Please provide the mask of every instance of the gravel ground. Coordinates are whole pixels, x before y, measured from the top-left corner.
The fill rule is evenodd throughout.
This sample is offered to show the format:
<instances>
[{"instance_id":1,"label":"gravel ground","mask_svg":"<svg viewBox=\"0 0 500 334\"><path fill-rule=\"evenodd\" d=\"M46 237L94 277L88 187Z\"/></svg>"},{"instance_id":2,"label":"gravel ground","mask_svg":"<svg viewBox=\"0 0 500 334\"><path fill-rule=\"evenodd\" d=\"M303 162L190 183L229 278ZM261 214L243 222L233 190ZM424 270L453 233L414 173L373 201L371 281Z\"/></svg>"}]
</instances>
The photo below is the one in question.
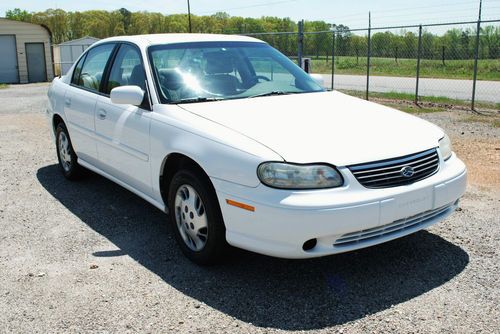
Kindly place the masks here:
<instances>
[{"instance_id":1,"label":"gravel ground","mask_svg":"<svg viewBox=\"0 0 500 334\"><path fill-rule=\"evenodd\" d=\"M500 326L499 250L500 246L500 150L499 129L486 122L464 122L467 114L442 112L421 115L445 128L454 140L457 152L467 163L471 174L470 185L458 211L444 222L402 239L356 252L318 259L294 261L276 259L236 250L227 263L215 267L203 268L192 264L182 256L165 224L165 215L133 194L94 173L81 182L69 183L59 173L43 110L47 85L22 85L0 90L0 332L30 333L83 332L163 332L190 333L194 332L261 333L293 331L366 333L371 332L470 332L498 333Z\"/></svg>"}]
</instances>

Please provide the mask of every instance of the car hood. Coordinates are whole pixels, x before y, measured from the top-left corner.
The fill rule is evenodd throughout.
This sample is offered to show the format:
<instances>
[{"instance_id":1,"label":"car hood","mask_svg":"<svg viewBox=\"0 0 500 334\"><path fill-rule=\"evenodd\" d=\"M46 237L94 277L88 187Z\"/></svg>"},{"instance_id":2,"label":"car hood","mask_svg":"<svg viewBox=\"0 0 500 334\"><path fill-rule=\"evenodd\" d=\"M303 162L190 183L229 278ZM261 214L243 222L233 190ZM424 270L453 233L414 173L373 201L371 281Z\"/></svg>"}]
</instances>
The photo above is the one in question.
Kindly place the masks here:
<instances>
[{"instance_id":1,"label":"car hood","mask_svg":"<svg viewBox=\"0 0 500 334\"><path fill-rule=\"evenodd\" d=\"M325 162L340 166L398 157L426 150L438 146L438 141L443 135L443 131L436 126L417 117L381 105L355 98L336 91L239 99L178 105L186 110L236 131L259 142L282 156L285 161L299 163Z\"/></svg>"}]
</instances>

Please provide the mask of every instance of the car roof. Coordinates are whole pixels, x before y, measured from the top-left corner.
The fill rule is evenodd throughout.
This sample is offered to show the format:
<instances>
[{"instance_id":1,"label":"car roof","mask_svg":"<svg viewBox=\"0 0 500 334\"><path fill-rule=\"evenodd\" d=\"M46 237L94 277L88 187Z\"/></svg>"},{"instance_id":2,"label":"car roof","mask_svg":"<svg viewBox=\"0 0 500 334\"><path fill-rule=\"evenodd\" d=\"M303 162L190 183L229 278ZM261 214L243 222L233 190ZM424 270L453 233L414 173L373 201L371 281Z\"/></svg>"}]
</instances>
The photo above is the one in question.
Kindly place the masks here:
<instances>
[{"instance_id":1,"label":"car roof","mask_svg":"<svg viewBox=\"0 0 500 334\"><path fill-rule=\"evenodd\" d=\"M246 36L236 35L212 34L166 33L164 34L149 34L143 35L121 36L107 38L99 41L95 45L108 42L130 42L145 47L150 45L182 43L191 42L216 42L220 41L235 42L251 42L266 43L258 39Z\"/></svg>"}]
</instances>

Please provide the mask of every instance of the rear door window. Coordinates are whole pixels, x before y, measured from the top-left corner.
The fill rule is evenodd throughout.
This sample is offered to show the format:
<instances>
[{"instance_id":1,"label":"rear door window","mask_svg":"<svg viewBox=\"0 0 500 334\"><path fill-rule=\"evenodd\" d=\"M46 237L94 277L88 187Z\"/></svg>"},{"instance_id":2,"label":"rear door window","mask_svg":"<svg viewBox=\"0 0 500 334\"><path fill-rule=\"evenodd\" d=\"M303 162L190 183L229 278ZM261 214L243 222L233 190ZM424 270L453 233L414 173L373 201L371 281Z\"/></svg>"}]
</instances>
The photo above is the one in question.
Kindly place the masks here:
<instances>
[{"instance_id":1,"label":"rear door window","mask_svg":"<svg viewBox=\"0 0 500 334\"><path fill-rule=\"evenodd\" d=\"M90 90L98 92L99 90L105 69L114 48L116 44L105 44L91 49L87 54L80 72L81 73L75 73L78 69L75 69L74 84ZM75 76L78 74L78 77Z\"/></svg>"}]
</instances>

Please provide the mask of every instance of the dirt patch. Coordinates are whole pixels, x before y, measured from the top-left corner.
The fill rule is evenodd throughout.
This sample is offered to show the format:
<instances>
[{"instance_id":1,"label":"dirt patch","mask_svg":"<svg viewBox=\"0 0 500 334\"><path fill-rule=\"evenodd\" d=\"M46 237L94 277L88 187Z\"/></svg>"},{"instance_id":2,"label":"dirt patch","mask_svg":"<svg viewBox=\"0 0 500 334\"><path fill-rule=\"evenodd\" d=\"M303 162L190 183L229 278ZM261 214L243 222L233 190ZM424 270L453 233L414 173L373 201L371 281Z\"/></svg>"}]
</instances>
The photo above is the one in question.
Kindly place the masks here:
<instances>
[{"instance_id":1,"label":"dirt patch","mask_svg":"<svg viewBox=\"0 0 500 334\"><path fill-rule=\"evenodd\" d=\"M416 115L436 124L444 129L448 133L453 144L453 148L456 153L464 162L468 168L469 176L469 183L483 187L490 188L497 191L500 189L500 129L496 125L497 115L483 116L472 115L469 111L462 111L456 110L452 111L429 113L422 113Z\"/></svg>"},{"instance_id":2,"label":"dirt patch","mask_svg":"<svg viewBox=\"0 0 500 334\"><path fill-rule=\"evenodd\" d=\"M485 187L496 189L500 189L500 139L484 140L475 139L469 140L464 140L459 137L452 137L453 145L455 151L460 158L464 161L467 166L469 174L469 183Z\"/></svg>"}]
</instances>

